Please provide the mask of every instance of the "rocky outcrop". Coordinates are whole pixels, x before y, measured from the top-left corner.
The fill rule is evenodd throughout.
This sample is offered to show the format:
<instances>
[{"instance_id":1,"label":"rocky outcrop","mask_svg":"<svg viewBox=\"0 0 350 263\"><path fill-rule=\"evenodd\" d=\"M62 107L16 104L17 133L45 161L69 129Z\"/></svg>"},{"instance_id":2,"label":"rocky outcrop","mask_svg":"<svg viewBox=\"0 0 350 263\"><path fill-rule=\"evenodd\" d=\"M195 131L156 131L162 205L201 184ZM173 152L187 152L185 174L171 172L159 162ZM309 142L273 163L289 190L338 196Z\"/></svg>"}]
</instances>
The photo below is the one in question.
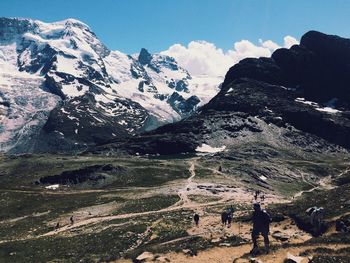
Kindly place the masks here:
<instances>
[{"instance_id":1,"label":"rocky outcrop","mask_svg":"<svg viewBox=\"0 0 350 263\"><path fill-rule=\"evenodd\" d=\"M109 174L116 174L125 173L125 169L118 166L114 166L110 164L104 165L98 165L88 166L80 169L69 171L65 171L60 174L56 175L48 176L40 178L35 184L59 184L63 185L78 184L84 183L89 181L92 182L96 182L101 180L105 180Z\"/></svg>"}]
</instances>

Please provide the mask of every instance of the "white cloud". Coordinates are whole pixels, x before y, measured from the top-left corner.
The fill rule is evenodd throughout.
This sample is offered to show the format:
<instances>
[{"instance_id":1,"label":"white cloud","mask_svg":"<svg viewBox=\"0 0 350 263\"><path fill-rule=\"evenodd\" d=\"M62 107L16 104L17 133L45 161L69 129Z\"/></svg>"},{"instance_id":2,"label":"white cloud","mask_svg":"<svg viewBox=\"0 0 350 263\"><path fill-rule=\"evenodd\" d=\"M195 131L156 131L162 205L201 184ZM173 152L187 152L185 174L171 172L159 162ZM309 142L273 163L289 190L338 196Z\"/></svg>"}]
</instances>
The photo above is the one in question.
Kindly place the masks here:
<instances>
[{"instance_id":1,"label":"white cloud","mask_svg":"<svg viewBox=\"0 0 350 263\"><path fill-rule=\"evenodd\" d=\"M299 44L299 41L293 37L291 36L285 36L284 39L284 47L289 48L294 45L297 44Z\"/></svg>"},{"instance_id":2,"label":"white cloud","mask_svg":"<svg viewBox=\"0 0 350 263\"><path fill-rule=\"evenodd\" d=\"M264 41L261 39L259 39L259 43L260 43L262 47L267 48L271 51L273 52L275 50L281 47L276 43L270 40Z\"/></svg>"},{"instance_id":3,"label":"white cloud","mask_svg":"<svg viewBox=\"0 0 350 263\"><path fill-rule=\"evenodd\" d=\"M223 49L217 48L214 44L204 41L191 41L187 47L180 44L176 44L172 46L167 50L160 53L176 58L175 59L178 61L179 65L187 69L191 74L196 75L220 75L232 65L232 59L224 53Z\"/></svg>"},{"instance_id":4,"label":"white cloud","mask_svg":"<svg viewBox=\"0 0 350 263\"><path fill-rule=\"evenodd\" d=\"M276 43L270 40L264 41L260 39L258 46L247 40L242 40L234 43L233 48L225 52L211 43L204 41L193 41L189 43L187 47L180 44L174 44L167 50L161 52L161 54L167 55L175 58L181 66L188 70L193 75L224 76L230 67L246 57L269 57L277 49L281 47ZM284 39L284 45L282 46L288 48L293 45L299 43L296 39L290 36L286 36Z\"/></svg>"}]
</instances>

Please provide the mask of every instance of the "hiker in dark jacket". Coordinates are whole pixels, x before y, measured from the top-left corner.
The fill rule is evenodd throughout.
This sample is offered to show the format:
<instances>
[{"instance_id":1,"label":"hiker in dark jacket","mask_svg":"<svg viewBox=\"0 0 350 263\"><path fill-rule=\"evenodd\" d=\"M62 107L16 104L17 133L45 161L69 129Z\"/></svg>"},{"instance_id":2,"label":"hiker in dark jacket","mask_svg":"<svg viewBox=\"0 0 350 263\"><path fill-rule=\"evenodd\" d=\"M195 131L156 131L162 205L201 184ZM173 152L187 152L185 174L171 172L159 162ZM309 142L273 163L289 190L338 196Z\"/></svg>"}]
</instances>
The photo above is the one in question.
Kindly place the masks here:
<instances>
[{"instance_id":1,"label":"hiker in dark jacket","mask_svg":"<svg viewBox=\"0 0 350 263\"><path fill-rule=\"evenodd\" d=\"M226 211L223 211L221 215L221 220L223 225L226 225L227 223L227 219L228 215Z\"/></svg>"},{"instance_id":2,"label":"hiker in dark jacket","mask_svg":"<svg viewBox=\"0 0 350 263\"><path fill-rule=\"evenodd\" d=\"M261 207L259 203L255 203L253 206L254 210L252 217L253 225L252 236L253 244L253 248L251 252L253 254L257 254L259 251L257 241L257 239L260 234L262 235L264 239L265 249L266 253L269 253L269 240L268 236L269 232L269 227L271 220L270 216L265 210L261 209Z\"/></svg>"},{"instance_id":3,"label":"hiker in dark jacket","mask_svg":"<svg viewBox=\"0 0 350 263\"><path fill-rule=\"evenodd\" d=\"M234 209L232 205L227 209L227 219L228 227L231 227L231 225L233 218Z\"/></svg>"},{"instance_id":4,"label":"hiker in dark jacket","mask_svg":"<svg viewBox=\"0 0 350 263\"><path fill-rule=\"evenodd\" d=\"M196 213L195 213L193 218L196 225L197 227L199 223L199 215Z\"/></svg>"},{"instance_id":5,"label":"hiker in dark jacket","mask_svg":"<svg viewBox=\"0 0 350 263\"><path fill-rule=\"evenodd\" d=\"M232 221L233 217L232 219L232 214L231 213L227 215L227 223L229 229L231 226Z\"/></svg>"}]
</instances>

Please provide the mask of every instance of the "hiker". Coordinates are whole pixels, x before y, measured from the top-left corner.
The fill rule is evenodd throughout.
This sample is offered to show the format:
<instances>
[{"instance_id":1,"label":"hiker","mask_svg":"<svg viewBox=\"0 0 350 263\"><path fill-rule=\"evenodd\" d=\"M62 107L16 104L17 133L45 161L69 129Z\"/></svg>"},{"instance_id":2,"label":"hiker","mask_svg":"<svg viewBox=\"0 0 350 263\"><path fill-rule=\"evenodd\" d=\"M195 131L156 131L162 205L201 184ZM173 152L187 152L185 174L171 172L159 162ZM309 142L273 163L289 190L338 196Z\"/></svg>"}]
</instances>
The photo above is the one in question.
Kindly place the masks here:
<instances>
[{"instance_id":1,"label":"hiker","mask_svg":"<svg viewBox=\"0 0 350 263\"><path fill-rule=\"evenodd\" d=\"M234 210L233 206L232 205L227 209L227 213L230 214L232 215L230 216L233 216Z\"/></svg>"},{"instance_id":2,"label":"hiker","mask_svg":"<svg viewBox=\"0 0 350 263\"><path fill-rule=\"evenodd\" d=\"M270 253L269 252L269 240L268 236L269 232L269 227L271 220L270 216L266 211L266 210L261 209L261 207L259 203L254 203L253 207L254 211L252 216L253 226L252 234L253 248L250 253L254 255L258 254L259 250L257 242L257 239L260 234L262 235L264 239L265 249L266 254Z\"/></svg>"},{"instance_id":3,"label":"hiker","mask_svg":"<svg viewBox=\"0 0 350 263\"><path fill-rule=\"evenodd\" d=\"M222 166L220 165L218 169L219 172L222 172Z\"/></svg>"},{"instance_id":4,"label":"hiker","mask_svg":"<svg viewBox=\"0 0 350 263\"><path fill-rule=\"evenodd\" d=\"M324 215L324 208L322 207L312 207L308 212L310 216L310 222L313 228L315 235L319 235L321 234L323 221Z\"/></svg>"},{"instance_id":5,"label":"hiker","mask_svg":"<svg viewBox=\"0 0 350 263\"><path fill-rule=\"evenodd\" d=\"M196 213L195 213L193 218L196 226L198 226L199 222L199 215Z\"/></svg>"},{"instance_id":6,"label":"hiker","mask_svg":"<svg viewBox=\"0 0 350 263\"><path fill-rule=\"evenodd\" d=\"M59 222L58 221L55 227L55 230L58 230L60 226Z\"/></svg>"},{"instance_id":7,"label":"hiker","mask_svg":"<svg viewBox=\"0 0 350 263\"><path fill-rule=\"evenodd\" d=\"M231 213L227 214L227 223L229 229L231 226L232 221L232 217L233 217Z\"/></svg>"},{"instance_id":8,"label":"hiker","mask_svg":"<svg viewBox=\"0 0 350 263\"><path fill-rule=\"evenodd\" d=\"M346 233L350 231L350 230L346 225L346 223L342 220L338 219L337 221L336 219L336 231Z\"/></svg>"},{"instance_id":9,"label":"hiker","mask_svg":"<svg viewBox=\"0 0 350 263\"><path fill-rule=\"evenodd\" d=\"M72 226L74 224L74 220L73 215L70 217L70 222Z\"/></svg>"},{"instance_id":10,"label":"hiker","mask_svg":"<svg viewBox=\"0 0 350 263\"><path fill-rule=\"evenodd\" d=\"M226 225L228 217L227 219L227 217L228 215L226 211L223 211L221 215L221 220L223 225Z\"/></svg>"},{"instance_id":11,"label":"hiker","mask_svg":"<svg viewBox=\"0 0 350 263\"><path fill-rule=\"evenodd\" d=\"M264 201L265 199L265 195L261 195L261 201Z\"/></svg>"},{"instance_id":12,"label":"hiker","mask_svg":"<svg viewBox=\"0 0 350 263\"><path fill-rule=\"evenodd\" d=\"M227 210L227 219L228 227L230 227L232 222L234 210L233 206L231 205Z\"/></svg>"},{"instance_id":13,"label":"hiker","mask_svg":"<svg viewBox=\"0 0 350 263\"><path fill-rule=\"evenodd\" d=\"M259 191L255 191L254 198L255 202L257 200L259 195Z\"/></svg>"}]
</instances>

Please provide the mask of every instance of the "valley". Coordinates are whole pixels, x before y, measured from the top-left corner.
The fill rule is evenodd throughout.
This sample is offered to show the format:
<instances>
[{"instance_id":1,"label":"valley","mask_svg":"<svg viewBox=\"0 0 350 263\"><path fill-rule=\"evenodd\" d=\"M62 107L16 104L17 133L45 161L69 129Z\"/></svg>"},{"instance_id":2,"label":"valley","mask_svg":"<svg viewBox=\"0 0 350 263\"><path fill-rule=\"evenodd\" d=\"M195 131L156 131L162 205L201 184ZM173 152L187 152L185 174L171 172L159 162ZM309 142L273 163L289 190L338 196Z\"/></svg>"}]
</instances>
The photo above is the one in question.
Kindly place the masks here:
<instances>
[{"instance_id":1,"label":"valley","mask_svg":"<svg viewBox=\"0 0 350 263\"><path fill-rule=\"evenodd\" d=\"M23 156L1 157L0 176L1 193L0 198L0 257L6 262L37 261L74 262L80 260L84 262L103 261L130 262L145 251L152 252L152 260L157 261L166 258L172 262L198 262L209 258L217 262L231 262L235 258L240 262L248 262L250 258L249 252L251 248L250 230L251 224L248 220L254 198L254 191L260 190L266 195L262 205L271 213L273 220L271 234L279 231L288 238L284 241L272 237L272 254L257 256L264 262L283 262L288 252L296 255L304 251L309 251L307 255L323 256L322 247L342 256L349 248L346 244L346 234L336 233L333 227L335 219L350 213L348 184L335 185L338 179L349 178L350 160L344 155L344 159L318 158L303 160L289 160L300 170L308 171L302 179L297 177L291 182L279 182L268 178L264 186L257 180L247 183L246 178L238 173L241 162L225 162L212 155L196 156L176 156L172 158L152 157L99 157L93 156L21 155ZM118 167L119 169L96 170L88 180L79 182L71 180L53 190L49 188L49 184L38 183L41 178L87 167L96 167L100 165ZM313 238L306 226L303 230L299 228L306 219L305 209L314 205L323 205L326 209L327 233L320 237ZM230 228L222 226L220 220L220 212L232 204L235 208L234 221ZM317 182L311 179L317 173L329 173L332 179L318 189L310 191ZM192 217L195 212L200 215L200 223L198 227L193 226ZM343 188L342 199L338 200L331 192L340 193ZM331 198L327 202L317 196ZM74 223L69 222L72 215Z\"/></svg>"}]
</instances>

